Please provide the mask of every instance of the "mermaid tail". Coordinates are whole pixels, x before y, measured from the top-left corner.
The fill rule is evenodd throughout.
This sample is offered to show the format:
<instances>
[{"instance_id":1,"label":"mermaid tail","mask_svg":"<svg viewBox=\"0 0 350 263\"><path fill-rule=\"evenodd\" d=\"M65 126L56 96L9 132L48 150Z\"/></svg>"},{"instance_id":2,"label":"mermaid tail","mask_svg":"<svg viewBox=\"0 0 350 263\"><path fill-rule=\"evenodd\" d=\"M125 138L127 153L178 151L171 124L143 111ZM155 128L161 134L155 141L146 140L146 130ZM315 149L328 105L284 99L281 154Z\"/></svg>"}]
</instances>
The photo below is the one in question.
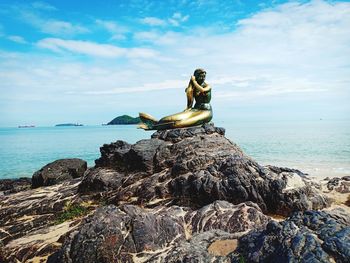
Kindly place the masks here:
<instances>
[{"instance_id":1,"label":"mermaid tail","mask_svg":"<svg viewBox=\"0 0 350 263\"><path fill-rule=\"evenodd\" d=\"M141 121L141 122L138 127L139 128L146 130L153 130L155 125L158 123L158 120L157 120L152 116L148 114L144 113L139 113L139 117Z\"/></svg>"},{"instance_id":2,"label":"mermaid tail","mask_svg":"<svg viewBox=\"0 0 350 263\"><path fill-rule=\"evenodd\" d=\"M162 130L166 129L173 128L175 121L165 121L167 122L162 121L163 119L160 121L159 121L152 116L148 114L144 113L139 113L139 115L141 122L137 127L146 130Z\"/></svg>"}]
</instances>

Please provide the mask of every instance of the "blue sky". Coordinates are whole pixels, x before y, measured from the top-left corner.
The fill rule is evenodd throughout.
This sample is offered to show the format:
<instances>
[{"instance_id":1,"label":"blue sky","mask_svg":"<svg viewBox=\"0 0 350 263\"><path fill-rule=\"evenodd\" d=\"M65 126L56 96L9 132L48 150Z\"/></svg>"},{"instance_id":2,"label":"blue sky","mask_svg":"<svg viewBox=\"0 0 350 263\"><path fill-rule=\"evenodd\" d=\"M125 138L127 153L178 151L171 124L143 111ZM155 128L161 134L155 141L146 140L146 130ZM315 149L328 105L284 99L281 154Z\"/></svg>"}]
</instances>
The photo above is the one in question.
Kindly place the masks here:
<instances>
[{"instance_id":1,"label":"blue sky","mask_svg":"<svg viewBox=\"0 0 350 263\"><path fill-rule=\"evenodd\" d=\"M148 0L116 1L8 1L0 0L0 126L16 126L22 124L51 125L64 122L80 122L86 124L98 124L107 122L120 114L137 115L141 110L158 117L183 110L186 104L184 89L195 68L201 67L207 70L207 81L213 88L214 121L238 121L343 119L350 119L350 1L236 1L202 0L152 1Z\"/></svg>"}]
</instances>

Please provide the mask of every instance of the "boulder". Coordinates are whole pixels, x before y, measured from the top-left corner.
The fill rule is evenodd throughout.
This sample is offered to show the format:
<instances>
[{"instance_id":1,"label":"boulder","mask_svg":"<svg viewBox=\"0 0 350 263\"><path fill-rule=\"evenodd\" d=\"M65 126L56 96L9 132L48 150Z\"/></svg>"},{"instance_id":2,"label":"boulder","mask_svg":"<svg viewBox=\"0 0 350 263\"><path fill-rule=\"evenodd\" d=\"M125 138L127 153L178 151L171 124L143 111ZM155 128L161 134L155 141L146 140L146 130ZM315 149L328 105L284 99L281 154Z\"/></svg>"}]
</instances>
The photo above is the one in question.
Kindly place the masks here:
<instances>
[{"instance_id":1,"label":"boulder","mask_svg":"<svg viewBox=\"0 0 350 263\"><path fill-rule=\"evenodd\" d=\"M350 193L350 176L345 176L341 178L335 177L328 180L327 185L328 190L333 191L333 190L340 193Z\"/></svg>"},{"instance_id":2,"label":"boulder","mask_svg":"<svg viewBox=\"0 0 350 263\"><path fill-rule=\"evenodd\" d=\"M84 173L87 169L87 162L81 159L75 158L69 159L60 159L46 165L39 170L34 173L32 177L32 188L36 188L42 186L46 186L53 185L57 183L65 180L77 178L82 177Z\"/></svg>"},{"instance_id":3,"label":"boulder","mask_svg":"<svg viewBox=\"0 0 350 263\"><path fill-rule=\"evenodd\" d=\"M96 162L96 166L84 178L83 183L84 187L80 188L81 193L87 192L83 189L92 189L96 188L91 178L95 176L94 169L99 169L99 174L110 173L111 169L116 171L113 176L107 176L109 181L115 181L103 195L109 203L116 204L127 203L152 207L156 204L166 203L197 208L207 205L216 200L226 200L234 204L251 201L257 204L266 213L288 215L295 211L314 209L320 209L329 205L329 200L323 195L318 190L302 172L294 169L269 166L262 166L245 154L239 147L224 136L226 130L208 124L198 127L158 131L153 134L151 139L139 141L132 145L122 141L104 145L101 149L101 156Z\"/></svg>"},{"instance_id":4,"label":"boulder","mask_svg":"<svg viewBox=\"0 0 350 263\"><path fill-rule=\"evenodd\" d=\"M31 178L27 178L23 177L24 178L14 179L1 179L0 182L0 192L3 192L3 194L8 195L6 194L16 193L20 191L24 191L30 189L31 185Z\"/></svg>"},{"instance_id":5,"label":"boulder","mask_svg":"<svg viewBox=\"0 0 350 263\"><path fill-rule=\"evenodd\" d=\"M212 250L218 253L208 251L208 246L215 241L231 239L233 243L237 242L237 238L249 230L263 228L269 222L269 218L262 213L258 206L252 203L233 205L225 201L217 201L196 211L177 206L165 207L156 207L152 209L143 209L137 206L125 205L118 208L112 205L100 208L82 223L80 227L67 238L61 250L50 258L48 262L114 262L118 261L123 262L179 262L175 260L190 258L194 254L200 263L210 257L214 259L222 257L222 253L217 252L218 248L212 247ZM231 245L231 252L236 248Z\"/></svg>"},{"instance_id":6,"label":"boulder","mask_svg":"<svg viewBox=\"0 0 350 263\"><path fill-rule=\"evenodd\" d=\"M349 262L350 254L350 226L348 221L342 217L322 211L306 211L304 212L297 212L285 221L279 223L275 221L269 222L264 230L254 231L240 238L237 252L244 258L245 262L325 262Z\"/></svg>"},{"instance_id":7,"label":"boulder","mask_svg":"<svg viewBox=\"0 0 350 263\"><path fill-rule=\"evenodd\" d=\"M100 149L101 157L97 159L95 167L86 170L86 162L76 159L71 166L69 159L59 160L44 167L33 176L33 189L0 196L0 261L11 262L45 261L50 262L260 262L273 262L281 259L287 262L299 262L305 260L311 262L333 261L342 262L348 257L349 234L348 230L350 218L345 206L325 212L310 211L329 207L330 201L324 194L328 180L321 183L314 182L300 171L284 167L262 166L248 156L234 143L225 137L225 130L209 123L198 127L155 132L150 139L131 144L121 141L103 145ZM332 184L335 193L342 182L349 182L349 178L344 178ZM284 221L275 222L268 215L281 220L281 216L291 216ZM40 185L50 185L58 182L54 185L35 188Z\"/></svg>"},{"instance_id":8,"label":"boulder","mask_svg":"<svg viewBox=\"0 0 350 263\"><path fill-rule=\"evenodd\" d=\"M73 204L80 201L77 195L77 189L80 182L80 178L68 180L55 185L22 191L8 195L0 196L0 262L27 262L29 259L43 255L51 254L59 248L59 243L57 243L61 235L68 231L72 228L69 223L57 224L57 220L60 215L66 211L67 204Z\"/></svg>"}]
</instances>

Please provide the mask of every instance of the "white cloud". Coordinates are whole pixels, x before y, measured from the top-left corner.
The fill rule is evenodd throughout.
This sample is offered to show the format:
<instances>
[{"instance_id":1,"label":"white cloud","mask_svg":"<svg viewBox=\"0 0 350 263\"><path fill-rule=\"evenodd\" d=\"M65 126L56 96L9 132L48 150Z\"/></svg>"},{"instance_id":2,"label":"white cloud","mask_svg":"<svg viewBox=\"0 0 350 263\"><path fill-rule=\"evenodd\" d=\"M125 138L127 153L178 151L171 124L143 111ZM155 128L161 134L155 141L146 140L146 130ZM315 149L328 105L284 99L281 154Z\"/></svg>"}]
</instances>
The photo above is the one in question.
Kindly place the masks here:
<instances>
[{"instance_id":1,"label":"white cloud","mask_svg":"<svg viewBox=\"0 0 350 263\"><path fill-rule=\"evenodd\" d=\"M136 93L150 91L161 90L176 89L180 89L184 87L184 85L185 81L176 79L172 79L174 80L167 80L159 82L154 82L142 84L140 86L128 87L122 88L124 87L119 87L106 90L94 90L82 92L85 94L92 95L106 95L119 94L132 93Z\"/></svg>"},{"instance_id":2,"label":"white cloud","mask_svg":"<svg viewBox=\"0 0 350 263\"><path fill-rule=\"evenodd\" d=\"M21 54L4 54L0 52L0 69L1 89L12 92L1 92L13 100L18 100L18 108L29 95L39 100L54 102L58 96L62 106L68 104L66 101L77 101L81 104L92 106L90 114L98 105L111 112L118 108L123 110L128 109L142 110L146 107L155 111L161 112L159 105L180 109L185 103L184 89L195 68L201 67L206 68L208 81L213 87L213 106L216 113L226 107L252 107L251 111L258 110L254 103L259 103L273 107L274 100L292 112L300 109L292 102L307 98L319 106L315 111L326 112L336 107L348 110L350 75L350 3L330 3L319 0L304 4L293 2L266 9L238 22L236 28L226 33L217 33L211 28L191 28L190 32L165 31L165 27L134 33L134 43L137 48L127 48L88 41L68 40L57 38L46 38L38 42L36 46L58 52L64 52L64 56L33 56L26 58ZM100 58L95 60L82 60L74 54L80 54ZM118 29L118 23L103 24L112 31ZM304 109L309 109L309 101L305 100ZM82 115L87 115L89 109L85 109Z\"/></svg>"},{"instance_id":3,"label":"white cloud","mask_svg":"<svg viewBox=\"0 0 350 263\"><path fill-rule=\"evenodd\" d=\"M185 22L189 19L189 15L187 15L183 16L180 12L175 12L170 18L166 19L162 19L155 17L146 17L142 19L140 19L141 23L151 26L165 26L169 25L177 27L181 25L181 24Z\"/></svg>"},{"instance_id":4,"label":"white cloud","mask_svg":"<svg viewBox=\"0 0 350 263\"><path fill-rule=\"evenodd\" d=\"M157 54L154 50L143 48L121 48L113 45L105 44L100 44L92 42L86 41L70 40L66 40L55 38L46 38L41 40L37 43L37 47L49 49L55 52L61 52L68 51L74 53L97 57L112 58L124 57L133 58L148 58L153 57Z\"/></svg>"},{"instance_id":5,"label":"white cloud","mask_svg":"<svg viewBox=\"0 0 350 263\"><path fill-rule=\"evenodd\" d=\"M71 36L79 34L83 34L91 31L87 28L78 24L75 24L71 22L50 18L48 18L40 13L27 9L19 8L15 12L19 12L20 18L26 23L36 28L42 32L53 35L64 36Z\"/></svg>"},{"instance_id":6,"label":"white cloud","mask_svg":"<svg viewBox=\"0 0 350 263\"><path fill-rule=\"evenodd\" d=\"M54 20L50 20L40 24L42 25L37 24L42 32L47 33L54 35L72 35L86 33L90 31L85 27L78 25L74 25L71 23L66 21Z\"/></svg>"},{"instance_id":7,"label":"white cloud","mask_svg":"<svg viewBox=\"0 0 350 263\"><path fill-rule=\"evenodd\" d=\"M42 10L47 11L53 11L57 10L57 8L45 2L41 1L37 1L32 3L31 4L33 8Z\"/></svg>"},{"instance_id":8,"label":"white cloud","mask_svg":"<svg viewBox=\"0 0 350 263\"><path fill-rule=\"evenodd\" d=\"M10 35L12 36L8 36L7 38L12 41L18 43L22 44L26 44L27 42L23 37L14 35Z\"/></svg>"},{"instance_id":9,"label":"white cloud","mask_svg":"<svg viewBox=\"0 0 350 263\"><path fill-rule=\"evenodd\" d=\"M124 26L122 26L115 22L113 21L96 19L96 24L102 27L110 33L112 34L111 39L112 40L122 40L126 39L125 33L126 34L129 30Z\"/></svg>"},{"instance_id":10,"label":"white cloud","mask_svg":"<svg viewBox=\"0 0 350 263\"><path fill-rule=\"evenodd\" d=\"M350 3L329 3L321 1L314 1L306 4L293 2L264 10L250 17L237 22L237 30L223 34L213 34L211 29L205 30L193 28L189 34L170 32L164 33L152 31L135 34L135 38L146 41L158 46L158 50L168 58L173 60L172 65L193 65L193 67L201 66L208 69L208 76L220 76L227 79L236 76L247 79L244 84L246 88L241 93L253 94L261 96L268 96L272 94L281 95L285 92L289 94L305 92L317 94L321 91L325 93L334 91L345 90L350 81L350 71L348 62L350 58ZM219 88L227 86L233 91L242 84L234 80L230 83L218 84ZM250 92L260 88L266 91ZM335 82L335 80L343 80L343 82Z\"/></svg>"},{"instance_id":11,"label":"white cloud","mask_svg":"<svg viewBox=\"0 0 350 263\"><path fill-rule=\"evenodd\" d=\"M140 20L140 21L144 24L152 26L164 26L168 23L164 20L160 19L156 17L146 17Z\"/></svg>"},{"instance_id":12,"label":"white cloud","mask_svg":"<svg viewBox=\"0 0 350 263\"><path fill-rule=\"evenodd\" d=\"M174 26L180 26L181 23L185 22L189 19L189 15L184 16L179 12L175 12L172 17L173 18L168 19L169 23Z\"/></svg>"}]
</instances>

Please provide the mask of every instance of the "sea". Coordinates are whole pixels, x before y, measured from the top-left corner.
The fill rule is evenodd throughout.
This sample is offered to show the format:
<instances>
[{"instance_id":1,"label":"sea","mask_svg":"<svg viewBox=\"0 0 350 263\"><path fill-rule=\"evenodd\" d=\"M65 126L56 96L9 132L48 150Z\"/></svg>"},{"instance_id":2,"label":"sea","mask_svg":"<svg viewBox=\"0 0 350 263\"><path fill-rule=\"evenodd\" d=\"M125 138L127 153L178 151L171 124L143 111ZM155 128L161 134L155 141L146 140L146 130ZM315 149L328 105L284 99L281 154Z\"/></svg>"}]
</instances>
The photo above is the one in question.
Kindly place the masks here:
<instances>
[{"instance_id":1,"label":"sea","mask_svg":"<svg viewBox=\"0 0 350 263\"><path fill-rule=\"evenodd\" d=\"M214 125L226 128L226 137L241 147L245 153L263 165L273 165L298 169L314 177L339 177L350 175L350 121L343 121L315 120L313 121L218 121ZM99 148L103 145L119 140L135 143L139 140L150 138L153 132L137 129L135 125L121 125L107 126L98 125L94 126L48 127L19 128L15 127L0 128L0 179L29 177L43 166L60 158L80 158L86 160L89 166L94 166L94 160L100 157Z\"/></svg>"}]
</instances>

